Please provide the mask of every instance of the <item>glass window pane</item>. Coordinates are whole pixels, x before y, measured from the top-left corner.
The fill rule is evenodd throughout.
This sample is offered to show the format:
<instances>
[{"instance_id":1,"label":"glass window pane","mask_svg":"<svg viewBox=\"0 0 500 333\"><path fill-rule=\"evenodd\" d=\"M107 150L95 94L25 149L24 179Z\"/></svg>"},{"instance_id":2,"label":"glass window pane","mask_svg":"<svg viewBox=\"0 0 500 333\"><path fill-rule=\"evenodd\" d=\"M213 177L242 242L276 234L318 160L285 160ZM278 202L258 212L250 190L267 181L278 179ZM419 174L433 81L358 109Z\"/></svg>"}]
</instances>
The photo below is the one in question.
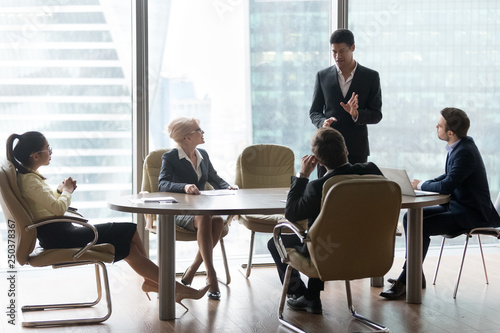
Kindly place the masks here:
<instances>
[{"instance_id":1,"label":"glass window pane","mask_svg":"<svg viewBox=\"0 0 500 333\"><path fill-rule=\"evenodd\" d=\"M0 93L0 153L5 158L5 141L10 134L34 130L42 132L47 138L54 151L50 165L40 169L50 185L56 186L65 178L70 176L77 180L78 187L72 198L72 205L94 223L114 221L131 221L131 215L110 210L106 203L109 198L132 193L132 166L131 29L131 3L117 0L73 0L49 3L41 0L1 1L0 8ZM0 217L0 229L5 229L3 213ZM0 232L3 246L6 233Z\"/></svg>"},{"instance_id":2,"label":"glass window pane","mask_svg":"<svg viewBox=\"0 0 500 333\"><path fill-rule=\"evenodd\" d=\"M380 72L383 100L383 119L379 124L370 127L371 160L380 165L407 168L411 178L424 179L433 178L443 173L446 156L445 143L437 138L435 127L440 116L438 111L448 106L455 106L466 111L471 120L469 135L473 137L481 152L488 174L490 188L493 201L500 189L500 158L497 147L500 137L498 129L500 125L500 112L495 96L497 82L496 78L500 73L496 54L500 51L500 22L496 19L500 13L500 2L493 0L485 1L463 0L432 1L428 0L411 2L374 0L351 0L349 4L349 28L354 32L356 39L355 59L364 65L375 69Z\"/></svg>"},{"instance_id":3,"label":"glass window pane","mask_svg":"<svg viewBox=\"0 0 500 333\"><path fill-rule=\"evenodd\" d=\"M320 69L329 66L330 1L265 1L261 0L239 1L174 0L160 3L150 2L149 21L150 69L150 150L166 147L173 148L174 144L163 131L170 120L180 116L200 118L206 142L201 148L206 149L216 170L229 184L234 182L236 158L246 146L255 143L279 143L293 148L298 164L302 155L310 152L309 141L316 128L311 124L308 115L316 72ZM226 245L232 256L247 256L250 232L238 223L233 223L226 241L234 243ZM260 234L255 246L255 253L268 255L266 243L270 234ZM183 255L184 242L177 242L178 258ZM190 261L195 255L185 252ZM213 255L220 256L220 251L216 250ZM156 69L159 62L161 70Z\"/></svg>"},{"instance_id":4,"label":"glass window pane","mask_svg":"<svg viewBox=\"0 0 500 333\"><path fill-rule=\"evenodd\" d=\"M330 52L329 40L331 17L331 5L329 1L250 1L250 77L253 136L253 143L274 143L286 145L293 149L296 155L297 166L300 165L300 157L310 152L309 142L315 129L309 118L309 113L316 72L321 69L329 66Z\"/></svg>"}]
</instances>

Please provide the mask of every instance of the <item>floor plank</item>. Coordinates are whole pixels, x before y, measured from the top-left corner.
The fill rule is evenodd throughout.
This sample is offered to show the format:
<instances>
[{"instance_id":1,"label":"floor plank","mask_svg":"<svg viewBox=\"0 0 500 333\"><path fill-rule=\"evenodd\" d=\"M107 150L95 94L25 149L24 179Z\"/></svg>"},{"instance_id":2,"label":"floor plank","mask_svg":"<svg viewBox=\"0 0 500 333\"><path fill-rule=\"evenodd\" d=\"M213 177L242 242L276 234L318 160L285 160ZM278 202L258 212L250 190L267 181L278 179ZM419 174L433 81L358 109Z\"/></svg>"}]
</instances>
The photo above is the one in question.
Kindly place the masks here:
<instances>
[{"instance_id":1,"label":"floor plank","mask_svg":"<svg viewBox=\"0 0 500 333\"><path fill-rule=\"evenodd\" d=\"M219 301L209 300L205 297L199 300L184 300L184 304L190 309L187 313L179 304L176 308L177 319L173 321L159 321L158 316L158 300L155 293L150 302L140 289L142 281L124 262L108 266L112 292L113 313L110 319L102 324L70 327L56 327L48 329L23 329L20 325L12 327L3 315L0 326L3 332L126 332L240 332L244 333L269 332L290 332L277 321L277 309L281 291L281 286L274 268L255 268L248 280L237 271L237 262L230 261L232 280L230 286L220 285L223 298ZM468 253L456 301L452 296L460 259L460 251L451 252L443 259L436 285L432 286L432 276L437 258L431 252L424 265L428 287L423 291L422 305L407 304L403 301L389 301L377 296L383 288L371 288L368 279L351 282L354 304L358 312L389 327L392 332L410 333L421 332L465 332L484 333L499 332L500 321L498 296L500 292L500 249L492 247L487 255L487 261L490 283L486 285L479 253L473 249ZM50 269L29 269L19 268L18 273L18 303L57 302L72 296L90 299L95 296L92 287L93 271L80 268L58 270ZM347 306L344 281L327 282L322 296L323 315L314 315L285 309L285 317L297 323L309 332L352 332L367 331L366 327L351 319ZM62 314L51 311L29 314L30 318L44 319L55 316L77 316L78 310L65 310ZM387 276L397 277L404 258L395 258L394 264ZM204 276L196 276L193 283L193 287L202 287L205 282ZM6 290L6 272L1 272L0 288ZM86 311L85 315L105 312L103 307ZM50 285L56 285L59 291L50 291Z\"/></svg>"}]
</instances>

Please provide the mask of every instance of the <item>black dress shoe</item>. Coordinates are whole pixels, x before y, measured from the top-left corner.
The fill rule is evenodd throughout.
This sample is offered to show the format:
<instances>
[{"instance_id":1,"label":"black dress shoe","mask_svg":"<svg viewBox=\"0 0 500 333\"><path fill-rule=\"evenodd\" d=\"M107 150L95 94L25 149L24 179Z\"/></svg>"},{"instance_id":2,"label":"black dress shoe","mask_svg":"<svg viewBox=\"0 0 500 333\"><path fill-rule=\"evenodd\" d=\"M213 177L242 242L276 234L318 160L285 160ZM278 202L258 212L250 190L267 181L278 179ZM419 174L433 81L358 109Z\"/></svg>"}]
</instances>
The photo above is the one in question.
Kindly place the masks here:
<instances>
[{"instance_id":1,"label":"black dress shoe","mask_svg":"<svg viewBox=\"0 0 500 333\"><path fill-rule=\"evenodd\" d=\"M300 296L300 297L295 299L291 298L287 300L287 305L291 308L295 310L299 310L306 311L309 313L316 314L322 314L322 306L320 298L315 299L311 300L307 300L304 296Z\"/></svg>"},{"instance_id":2,"label":"black dress shoe","mask_svg":"<svg viewBox=\"0 0 500 333\"><path fill-rule=\"evenodd\" d=\"M220 300L221 295L220 291L215 291L217 292L208 292L207 295L209 299L216 300Z\"/></svg>"},{"instance_id":3,"label":"black dress shoe","mask_svg":"<svg viewBox=\"0 0 500 333\"><path fill-rule=\"evenodd\" d=\"M426 289L426 280L424 275L422 275L422 289ZM388 282L392 284L394 284L396 281L396 279L390 278L388 278L387 281Z\"/></svg>"},{"instance_id":4,"label":"black dress shoe","mask_svg":"<svg viewBox=\"0 0 500 333\"><path fill-rule=\"evenodd\" d=\"M387 290L380 293L379 295L385 298L392 300L400 299L404 297L406 294L406 285L398 281L394 281L396 282L391 286L391 288Z\"/></svg>"}]
</instances>

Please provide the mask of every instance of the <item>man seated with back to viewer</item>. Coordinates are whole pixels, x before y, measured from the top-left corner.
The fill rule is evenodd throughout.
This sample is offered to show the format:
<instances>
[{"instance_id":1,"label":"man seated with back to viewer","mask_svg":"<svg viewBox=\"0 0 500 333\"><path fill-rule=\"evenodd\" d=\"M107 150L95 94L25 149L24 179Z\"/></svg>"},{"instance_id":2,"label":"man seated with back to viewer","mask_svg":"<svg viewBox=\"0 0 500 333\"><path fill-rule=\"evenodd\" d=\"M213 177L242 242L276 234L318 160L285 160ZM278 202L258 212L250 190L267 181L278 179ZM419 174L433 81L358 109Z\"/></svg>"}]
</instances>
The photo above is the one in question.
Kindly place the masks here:
<instances>
[{"instance_id":1,"label":"man seated with back to viewer","mask_svg":"<svg viewBox=\"0 0 500 333\"><path fill-rule=\"evenodd\" d=\"M424 260L430 243L430 236L448 234L458 234L479 227L500 227L500 218L491 201L485 167L479 151L472 138L467 135L470 124L470 120L464 111L456 108L447 107L441 111L441 116L436 127L438 138L447 142L446 149L448 153L445 168L445 173L437 178L423 182L416 179L411 182L414 189L436 192L443 194L451 194L450 203L437 206L423 208L423 258ZM390 289L382 292L380 296L390 299L398 299L404 297L406 293L406 262L402 272L397 280L388 279L393 284ZM403 223L406 236L407 226L407 216L405 213ZM425 278L423 277L421 288L425 288Z\"/></svg>"},{"instance_id":2,"label":"man seated with back to viewer","mask_svg":"<svg viewBox=\"0 0 500 333\"><path fill-rule=\"evenodd\" d=\"M358 163L353 165L348 162L348 153L344 139L340 132L330 127L322 127L317 130L311 141L312 155L307 155L301 158L301 169L296 177L292 177L285 210L285 217L292 222L308 219L308 228L312 225L320 212L323 184L330 178L336 175L355 174L368 174L383 175L375 163ZM309 278L307 288L301 279L298 271L293 269L287 293L289 298L286 302L290 308L297 310L304 310L310 313L322 314L322 307L320 297L320 291L324 289L324 284L319 278ZM275 246L273 239L268 242L268 248L277 266L279 276L283 284L287 264L282 263L281 258ZM296 235L282 235L283 245L288 248L297 248L302 253L307 255L307 248ZM323 177L309 182L308 178L318 163L326 167L327 171Z\"/></svg>"}]
</instances>

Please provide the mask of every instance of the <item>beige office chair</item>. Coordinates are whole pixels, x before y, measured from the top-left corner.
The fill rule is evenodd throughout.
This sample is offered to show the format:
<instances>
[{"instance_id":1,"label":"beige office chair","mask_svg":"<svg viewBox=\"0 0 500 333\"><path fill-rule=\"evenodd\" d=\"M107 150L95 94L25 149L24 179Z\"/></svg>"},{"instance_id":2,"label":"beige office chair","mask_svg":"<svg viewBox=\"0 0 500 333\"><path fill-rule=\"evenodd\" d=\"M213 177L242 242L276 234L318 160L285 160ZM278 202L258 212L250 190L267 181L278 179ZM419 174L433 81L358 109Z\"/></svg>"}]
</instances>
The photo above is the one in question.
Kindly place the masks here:
<instances>
[{"instance_id":1,"label":"beige office chair","mask_svg":"<svg viewBox=\"0 0 500 333\"><path fill-rule=\"evenodd\" d=\"M245 148L238 158L237 162L235 183L240 189L261 188L276 188L283 187L289 188L291 178L294 174L294 154L292 150L286 146L271 144L257 144ZM272 233L274 228L278 222L285 219L284 214L276 214L272 215L243 215L239 216L239 222L251 231L251 235L248 262L246 265L242 265L244 276L249 277L251 273L255 235L256 232L267 233ZM307 221L301 225L306 226Z\"/></svg>"},{"instance_id":2,"label":"beige office chair","mask_svg":"<svg viewBox=\"0 0 500 333\"><path fill-rule=\"evenodd\" d=\"M489 236L493 236L500 240L500 228L488 227L483 228L475 228L469 231L460 232L456 234L444 235L443 236L440 252L437 263L433 280L433 285L435 285L445 243L446 238L454 238L459 236L463 234L466 236L465 241L463 253L458 275L453 294L453 298L456 298L457 293L463 267L469 239L474 235L477 235L478 242L482 260L484 272L485 274L486 284L490 284L489 283L487 272L482 246L480 235ZM496 200L495 207L496 211L500 214L500 192Z\"/></svg>"},{"instance_id":3,"label":"beige office chair","mask_svg":"<svg viewBox=\"0 0 500 333\"><path fill-rule=\"evenodd\" d=\"M158 192L159 176L162 164L162 157L165 152L169 151L169 149L159 149L149 153L144 162L143 167L143 177L141 191L144 192ZM230 215L226 220L219 242L221 249L226 276L226 280L225 284L227 285L231 282L231 278L229 270L223 237L227 236L229 229L228 222L233 218ZM180 227L176 225L176 240L181 241L197 241L197 233ZM156 234L156 228L155 223L157 220L157 216L153 214L145 214L146 225L146 229ZM207 183L205 190L214 189L211 185Z\"/></svg>"},{"instance_id":4,"label":"beige office chair","mask_svg":"<svg viewBox=\"0 0 500 333\"><path fill-rule=\"evenodd\" d=\"M367 175L359 176L334 176L324 184L325 196L320 214L305 236L301 227L289 222L278 224L274 230L274 241L284 263L288 263L278 313L278 317L281 323L298 332L304 331L283 318L283 310L292 269L294 268L311 278L318 278L324 281L345 280L348 306L354 318L380 331L388 331L388 329L358 314L353 307L350 286L350 280L360 279L375 276L383 276L391 267L393 262L396 230L401 204L401 194L399 185L380 176ZM284 226L293 229L299 238L306 242L310 254L310 258L303 255L293 248L284 248L280 237Z\"/></svg>"},{"instance_id":5,"label":"beige office chair","mask_svg":"<svg viewBox=\"0 0 500 333\"><path fill-rule=\"evenodd\" d=\"M20 266L28 264L34 267L40 267L51 266L55 268L89 265L95 265L97 292L97 300L75 303L36 305L26 305L21 308L22 312L30 311L57 310L91 307L98 304L102 297L102 281L106 293L107 313L102 317L67 319L55 320L22 322L22 326L29 327L96 323L106 321L111 316L111 301L107 271L104 263L111 263L114 259L114 247L110 244L95 245L97 238L97 230L83 218L68 216L61 216L35 221L21 196L17 183L17 177L15 168L10 162L5 160L2 164L0 170L1 205L8 225L8 240L15 240L16 249L15 257ZM40 248L35 249L37 233L37 227L47 224L58 222L75 223L93 230L95 235L94 240L82 248L53 249L47 250ZM47 281L39 281L45 290ZM69 292L56 289L62 294ZM98 268L102 269L102 280Z\"/></svg>"}]
</instances>

